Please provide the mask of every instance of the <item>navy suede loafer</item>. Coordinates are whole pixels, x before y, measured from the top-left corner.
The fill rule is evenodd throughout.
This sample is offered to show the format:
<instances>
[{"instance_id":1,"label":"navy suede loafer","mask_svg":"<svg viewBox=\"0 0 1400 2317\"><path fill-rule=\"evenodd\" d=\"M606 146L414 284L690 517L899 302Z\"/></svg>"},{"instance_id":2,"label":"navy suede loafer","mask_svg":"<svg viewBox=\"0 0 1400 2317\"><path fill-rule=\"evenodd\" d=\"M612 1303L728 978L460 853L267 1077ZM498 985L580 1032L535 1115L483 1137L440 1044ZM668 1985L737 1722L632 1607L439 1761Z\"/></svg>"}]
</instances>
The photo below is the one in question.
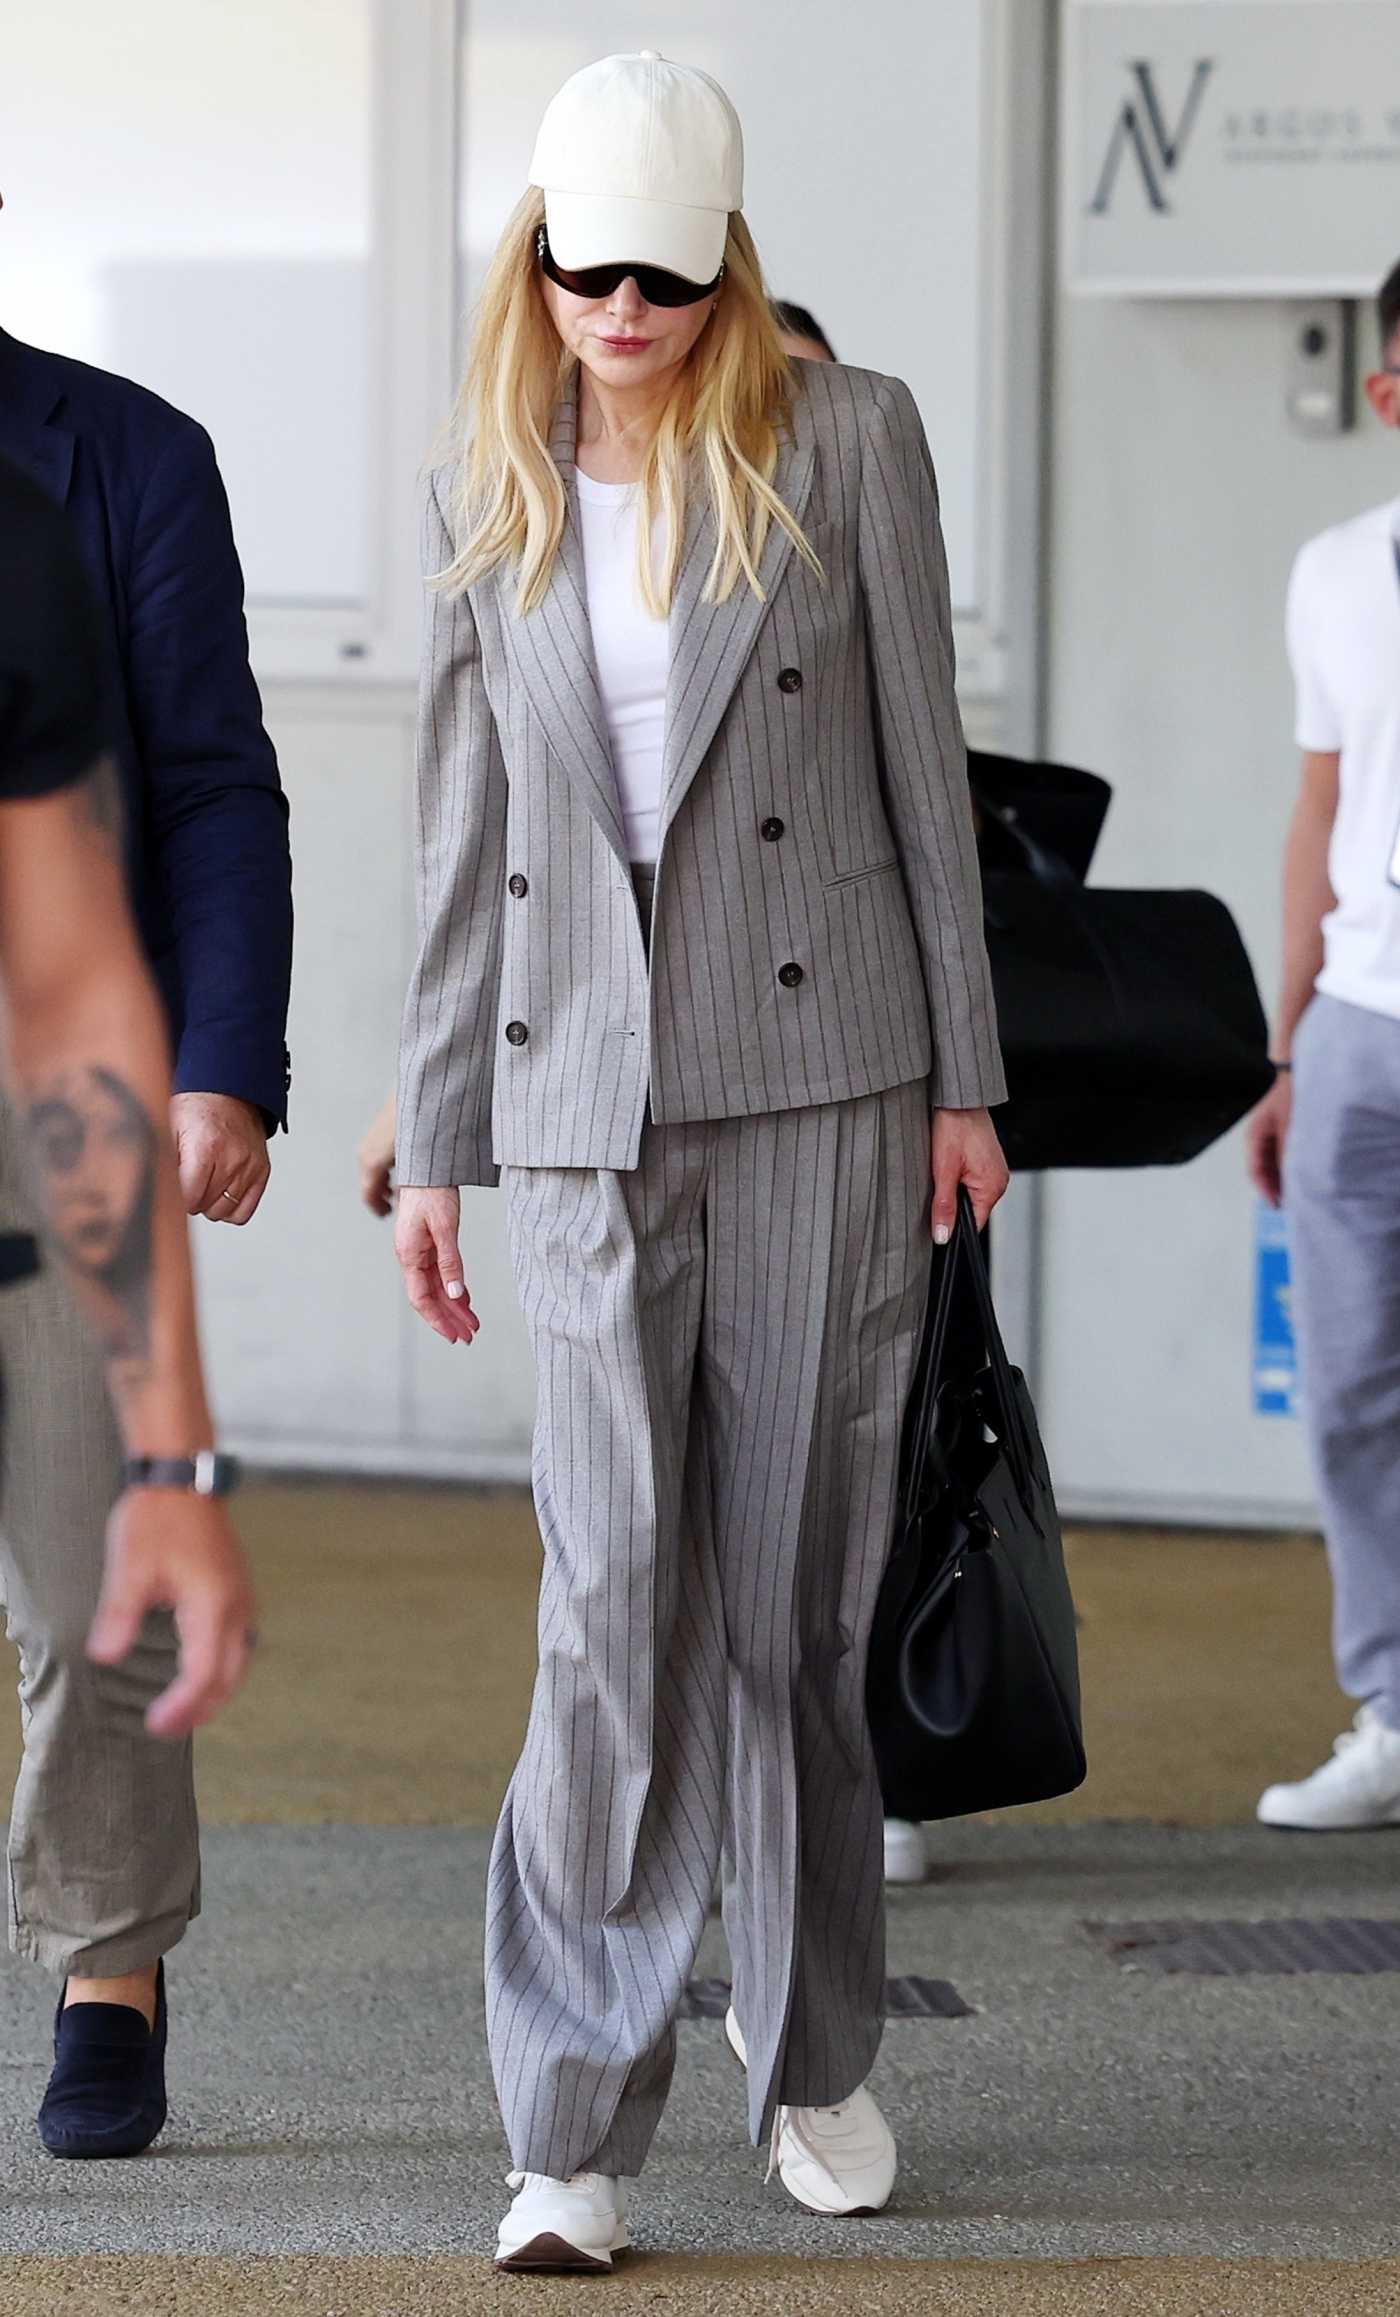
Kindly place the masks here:
<instances>
[{"instance_id":1,"label":"navy suede loafer","mask_svg":"<svg viewBox=\"0 0 1400 2317\"><path fill-rule=\"evenodd\" d=\"M158 1972L154 2028L148 2028L141 2012L123 2005L84 2003L65 2008L61 1997L55 2023L55 2063L37 2121L40 2138L50 2155L72 2159L115 2158L139 2154L152 2144L166 2121L165 2063L167 2018L163 1963Z\"/></svg>"}]
</instances>

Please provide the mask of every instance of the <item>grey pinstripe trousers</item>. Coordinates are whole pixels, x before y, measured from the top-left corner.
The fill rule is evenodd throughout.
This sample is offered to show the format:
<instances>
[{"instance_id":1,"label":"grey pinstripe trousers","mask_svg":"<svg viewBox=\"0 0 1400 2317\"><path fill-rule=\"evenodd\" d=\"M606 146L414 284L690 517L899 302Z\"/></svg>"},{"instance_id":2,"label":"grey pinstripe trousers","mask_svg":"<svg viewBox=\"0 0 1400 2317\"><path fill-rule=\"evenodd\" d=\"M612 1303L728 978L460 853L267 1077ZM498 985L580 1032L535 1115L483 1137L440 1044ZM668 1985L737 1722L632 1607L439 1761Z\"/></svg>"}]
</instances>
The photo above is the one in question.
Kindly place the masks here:
<instances>
[{"instance_id":1,"label":"grey pinstripe trousers","mask_svg":"<svg viewBox=\"0 0 1400 2317\"><path fill-rule=\"evenodd\" d=\"M508 1231L540 1377L534 1480L544 1551L537 1680L524 1750L506 1799L492 1855L487 1928L487 2033L514 2164L550 2176L639 2172L670 2084L678 2009L720 1865L737 2009L749 2044L750 2127L761 2142L778 2102L830 2104L864 2080L878 2047L884 1959L881 1806L864 1711L865 1650L891 1529L899 1431L928 1279L929 1089L921 1082L840 1103L722 1122L646 1126L635 1171L505 1168Z\"/></svg>"}]
</instances>

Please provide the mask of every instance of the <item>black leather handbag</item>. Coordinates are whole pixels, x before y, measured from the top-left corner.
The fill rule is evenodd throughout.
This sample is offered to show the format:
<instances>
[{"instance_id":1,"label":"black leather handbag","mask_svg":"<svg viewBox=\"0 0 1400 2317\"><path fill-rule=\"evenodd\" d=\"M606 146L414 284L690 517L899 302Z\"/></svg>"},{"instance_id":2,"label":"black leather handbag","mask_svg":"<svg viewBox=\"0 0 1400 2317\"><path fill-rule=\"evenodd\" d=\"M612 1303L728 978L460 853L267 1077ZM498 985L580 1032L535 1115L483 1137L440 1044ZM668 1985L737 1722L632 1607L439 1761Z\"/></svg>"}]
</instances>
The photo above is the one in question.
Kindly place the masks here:
<instances>
[{"instance_id":1,"label":"black leather handbag","mask_svg":"<svg viewBox=\"0 0 1400 2317\"><path fill-rule=\"evenodd\" d=\"M1226 904L1202 891L1116 890L1082 885L1079 865L1093 849L1095 799L1067 791L1063 768L1027 766L1019 801L1011 802L1005 777L973 779L982 822L984 921L1010 1098L996 1120L1012 1168L1119 1167L1181 1163L1198 1155L1252 1108L1273 1082L1264 1016L1251 964ZM1041 771L1049 784L1037 803L1035 781Z\"/></svg>"},{"instance_id":2,"label":"black leather handbag","mask_svg":"<svg viewBox=\"0 0 1400 2317\"><path fill-rule=\"evenodd\" d=\"M1085 1779L1075 1621L1052 1485L1025 1378L1006 1359L970 1202L963 1192L952 1242L939 1262L903 1437L900 1500L894 1548L879 1597L868 1665L867 1706L887 1814L928 1821L1042 1800L1070 1791Z\"/></svg>"}]
</instances>

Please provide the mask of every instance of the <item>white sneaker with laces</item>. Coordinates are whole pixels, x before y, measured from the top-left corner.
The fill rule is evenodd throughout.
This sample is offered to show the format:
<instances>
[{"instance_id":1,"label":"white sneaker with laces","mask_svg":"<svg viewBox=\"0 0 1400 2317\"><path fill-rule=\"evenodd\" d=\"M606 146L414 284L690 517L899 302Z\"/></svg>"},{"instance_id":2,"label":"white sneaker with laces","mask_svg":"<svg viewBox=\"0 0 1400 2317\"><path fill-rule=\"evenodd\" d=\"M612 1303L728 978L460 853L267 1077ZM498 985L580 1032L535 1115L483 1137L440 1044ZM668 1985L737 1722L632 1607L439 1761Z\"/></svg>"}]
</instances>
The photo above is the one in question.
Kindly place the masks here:
<instances>
[{"instance_id":1,"label":"white sneaker with laces","mask_svg":"<svg viewBox=\"0 0 1400 2317\"><path fill-rule=\"evenodd\" d=\"M775 2170L793 2199L815 2214L848 2217L875 2214L889 2202L898 2165L895 2141L871 2094L862 2086L841 2103L827 2107L780 2106L775 2117L769 2179ZM746 2044L732 2007L725 2019L725 2033L736 2058L747 2067Z\"/></svg>"},{"instance_id":2,"label":"white sneaker with laces","mask_svg":"<svg viewBox=\"0 0 1400 2317\"><path fill-rule=\"evenodd\" d=\"M507 2271L610 2271L616 2255L630 2247L622 2183L617 2178L586 2172L565 2181L530 2173L511 2172L506 2184L517 2193L500 2227L495 2265Z\"/></svg>"},{"instance_id":3,"label":"white sneaker with laces","mask_svg":"<svg viewBox=\"0 0 1400 2317\"><path fill-rule=\"evenodd\" d=\"M1357 1713L1352 1730L1342 1733L1335 1742L1332 1757L1306 1779L1293 1784L1276 1784L1266 1789L1257 1806L1258 1821L1270 1826L1309 1831L1361 1830L1400 1824L1400 1734L1382 1722L1371 1707L1363 1706Z\"/></svg>"},{"instance_id":4,"label":"white sneaker with laces","mask_svg":"<svg viewBox=\"0 0 1400 2317\"><path fill-rule=\"evenodd\" d=\"M884 1872L886 1883L898 1885L921 1885L928 1877L929 1860L924 1826L920 1823L887 1816L884 1822Z\"/></svg>"}]
</instances>

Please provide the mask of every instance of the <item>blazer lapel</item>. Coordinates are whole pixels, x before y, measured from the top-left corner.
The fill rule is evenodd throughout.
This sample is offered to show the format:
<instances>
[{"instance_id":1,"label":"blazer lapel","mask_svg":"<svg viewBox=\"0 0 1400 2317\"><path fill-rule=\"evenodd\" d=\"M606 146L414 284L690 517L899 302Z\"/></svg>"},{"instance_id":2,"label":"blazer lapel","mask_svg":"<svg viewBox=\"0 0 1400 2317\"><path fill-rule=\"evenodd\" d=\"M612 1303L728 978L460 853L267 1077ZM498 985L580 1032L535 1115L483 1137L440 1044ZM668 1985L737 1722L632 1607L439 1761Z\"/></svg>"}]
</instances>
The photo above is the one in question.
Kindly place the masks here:
<instances>
[{"instance_id":1,"label":"blazer lapel","mask_svg":"<svg viewBox=\"0 0 1400 2317\"><path fill-rule=\"evenodd\" d=\"M538 607L523 619L517 618L507 600L514 576L502 574L502 611L523 684L551 744L624 867L628 866L628 854L608 731L601 698L587 610L585 570L573 496L576 435L576 390L570 387L555 414L550 447L564 483L567 502L565 528L547 593Z\"/></svg>"},{"instance_id":2,"label":"blazer lapel","mask_svg":"<svg viewBox=\"0 0 1400 2317\"><path fill-rule=\"evenodd\" d=\"M25 346L0 331L0 449L58 504L66 504L73 468L75 438L69 430L55 422L60 399L27 359Z\"/></svg>"},{"instance_id":3,"label":"blazer lapel","mask_svg":"<svg viewBox=\"0 0 1400 2317\"><path fill-rule=\"evenodd\" d=\"M771 524L759 565L762 600L742 577L723 604L706 601L702 593L715 548L715 529L706 498L700 498L688 511L686 540L671 613L671 654L667 693L661 834L663 841L702 762L740 678L793 547L789 534L777 522ZM800 523L811 488L815 461L814 441L799 419L799 432L782 448L772 482L777 494Z\"/></svg>"}]
</instances>

